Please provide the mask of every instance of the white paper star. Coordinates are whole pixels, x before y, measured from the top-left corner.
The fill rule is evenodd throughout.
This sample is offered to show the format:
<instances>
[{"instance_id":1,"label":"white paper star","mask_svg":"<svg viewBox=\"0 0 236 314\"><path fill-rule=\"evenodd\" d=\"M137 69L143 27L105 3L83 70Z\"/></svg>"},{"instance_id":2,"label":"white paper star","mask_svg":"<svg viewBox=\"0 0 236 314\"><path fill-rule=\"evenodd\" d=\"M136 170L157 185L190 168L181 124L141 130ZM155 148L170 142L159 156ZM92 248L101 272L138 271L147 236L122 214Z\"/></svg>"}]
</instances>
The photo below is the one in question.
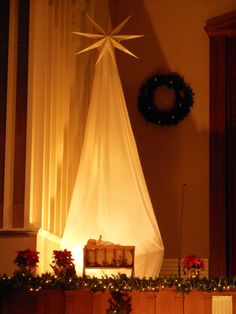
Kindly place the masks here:
<instances>
[{"instance_id":1,"label":"white paper star","mask_svg":"<svg viewBox=\"0 0 236 314\"><path fill-rule=\"evenodd\" d=\"M75 54L79 54L96 48L101 48L99 56L96 64L100 61L106 51L110 52L113 58L114 58L113 48L116 48L136 58L138 57L136 56L121 44L119 43L122 41L141 37L144 35L118 35L116 34L120 31L130 18L130 17L127 18L121 23L107 34L92 18L88 16L89 19L96 28L101 34L88 33L80 32L72 32L75 34L83 36L89 38L93 39L97 39L97 41L93 44Z\"/></svg>"}]
</instances>

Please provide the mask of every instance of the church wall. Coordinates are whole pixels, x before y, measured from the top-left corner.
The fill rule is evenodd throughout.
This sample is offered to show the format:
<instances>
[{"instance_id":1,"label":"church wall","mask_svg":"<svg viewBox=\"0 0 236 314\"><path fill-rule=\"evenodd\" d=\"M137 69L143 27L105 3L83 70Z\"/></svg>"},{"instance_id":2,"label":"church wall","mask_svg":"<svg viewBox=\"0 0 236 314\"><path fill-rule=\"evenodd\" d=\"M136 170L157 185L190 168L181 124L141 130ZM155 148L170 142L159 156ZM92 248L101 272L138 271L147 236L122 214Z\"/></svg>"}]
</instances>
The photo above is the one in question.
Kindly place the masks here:
<instances>
[{"instance_id":1,"label":"church wall","mask_svg":"<svg viewBox=\"0 0 236 314\"><path fill-rule=\"evenodd\" d=\"M137 60L118 52L118 65L132 125L145 177L165 247L165 258L172 258L192 254L208 257L209 251L209 95L209 44L208 37L204 30L206 20L210 18L236 9L235 0L197 1L164 1L148 0L140 1L110 0L113 24L116 24L131 14L133 16L125 27L122 33L131 34L144 34L143 38L125 43L127 47L140 58ZM161 126L146 121L137 108L137 99L140 86L154 73L176 72L184 78L185 82L189 84L194 93L194 103L190 114L175 126Z\"/></svg>"},{"instance_id":2,"label":"church wall","mask_svg":"<svg viewBox=\"0 0 236 314\"><path fill-rule=\"evenodd\" d=\"M110 0L113 24L117 24L128 16L133 15L123 30L125 34L144 34L144 37L133 41L124 42L125 46L138 56L137 60L127 55L118 52L118 64L131 121L138 148L145 177L165 247L165 257L170 259L192 253L207 258L209 253L209 230L208 226L209 202L209 152L209 87L208 83L209 77L209 44L207 35L204 30L205 21L214 16L236 9L235 0L168 1L160 0ZM75 58L63 66L68 70L72 66L75 70L67 73L66 86L62 80L62 76L57 76L57 95L50 89L52 76L43 67L45 60L49 63L49 55L60 64L60 57L56 58L47 45L59 42L51 42L50 37L44 29L51 30L50 26L53 20L46 18L44 5L53 4L54 1L40 1L34 0L30 9L37 8L33 13L37 14L37 19L31 20L30 63L29 104L28 110L29 118L28 124L27 155L25 194L26 202L24 210L25 227L28 231L19 235L15 230L9 230L8 225L4 226L0 241L0 247L5 248L8 242L6 257L0 264L0 271L11 271L15 266L12 262L16 250L28 247L35 248L36 229L42 227L47 231L59 236L63 234L63 228L78 164L83 135L87 106L82 108L77 104L81 96L87 99L89 94L90 79L93 66L86 57ZM193 107L189 115L175 126L163 127L145 121L137 109L137 99L139 88L150 75L159 72L174 72L179 73L192 88L195 94ZM106 8L106 0L76 1L89 7L91 16L96 17L99 24L107 14L102 5ZM70 43L66 37L63 43L70 44L59 51L62 59L81 46L74 38ZM83 16L83 21L77 20L76 31L82 23L88 23ZM53 154L49 149L46 140L50 136ZM48 55L41 53L40 47L46 45ZM60 107L57 103L66 103L70 95L70 105ZM66 191L66 200L61 197L61 191ZM46 170L49 163L53 166L50 173ZM57 109L57 119L50 113ZM64 124L68 127L62 130L57 126ZM61 0L60 5L71 3ZM53 128L58 136L52 137ZM54 98L60 101L48 103ZM37 40L40 36L48 41ZM58 68L54 66L55 74L55 79ZM53 248L49 242L50 254ZM64 158L61 163L62 149ZM48 116L42 113L47 110ZM182 209L184 214L180 220ZM59 35L58 39L65 38ZM65 11L66 17L69 12Z\"/></svg>"}]
</instances>

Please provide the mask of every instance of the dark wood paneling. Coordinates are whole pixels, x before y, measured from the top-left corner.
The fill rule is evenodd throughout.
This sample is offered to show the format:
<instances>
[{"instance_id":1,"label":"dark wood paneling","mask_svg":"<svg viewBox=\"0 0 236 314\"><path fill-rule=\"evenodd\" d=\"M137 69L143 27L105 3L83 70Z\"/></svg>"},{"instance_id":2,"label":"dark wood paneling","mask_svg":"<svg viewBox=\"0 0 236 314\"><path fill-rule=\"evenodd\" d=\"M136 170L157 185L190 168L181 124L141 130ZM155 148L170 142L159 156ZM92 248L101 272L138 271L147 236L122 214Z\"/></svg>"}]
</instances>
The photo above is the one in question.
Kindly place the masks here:
<instances>
[{"instance_id":1,"label":"dark wood paneling","mask_svg":"<svg viewBox=\"0 0 236 314\"><path fill-rule=\"evenodd\" d=\"M236 57L236 11L228 14L209 20L205 28L210 38L210 251L209 272L211 276L219 275L228 276L236 275L236 230L235 226L236 220L236 167L235 163L236 157Z\"/></svg>"},{"instance_id":2,"label":"dark wood paneling","mask_svg":"<svg viewBox=\"0 0 236 314\"><path fill-rule=\"evenodd\" d=\"M24 204L25 182L25 170L26 148L26 135L27 113L27 96L28 74L28 53L29 31L29 0L20 0L19 3L18 32L18 46L17 69L16 99L16 110L15 133L14 179L13 194L13 227L23 227L24 221Z\"/></svg>"},{"instance_id":3,"label":"dark wood paneling","mask_svg":"<svg viewBox=\"0 0 236 314\"><path fill-rule=\"evenodd\" d=\"M227 141L227 148L226 152L227 156L227 178L226 182L227 198L226 210L227 224L227 257L228 273L232 275L236 274L236 206L236 138L236 38L227 38L227 63L226 67L227 83L226 97L227 111L226 135Z\"/></svg>"},{"instance_id":4,"label":"dark wood paneling","mask_svg":"<svg viewBox=\"0 0 236 314\"><path fill-rule=\"evenodd\" d=\"M6 124L6 117L7 95L7 78L8 56L8 46L9 24L9 0L1 0L0 3L0 229L3 225L3 209L4 187L4 175L5 153L5 146Z\"/></svg>"},{"instance_id":5,"label":"dark wood paneling","mask_svg":"<svg viewBox=\"0 0 236 314\"><path fill-rule=\"evenodd\" d=\"M212 275L224 275L226 271L226 262L225 258L226 254L226 234L225 205L225 188L223 182L225 182L225 118L226 114L224 105L225 99L225 39L220 37L210 38L210 77L215 79L210 81L210 252L209 267Z\"/></svg>"}]
</instances>

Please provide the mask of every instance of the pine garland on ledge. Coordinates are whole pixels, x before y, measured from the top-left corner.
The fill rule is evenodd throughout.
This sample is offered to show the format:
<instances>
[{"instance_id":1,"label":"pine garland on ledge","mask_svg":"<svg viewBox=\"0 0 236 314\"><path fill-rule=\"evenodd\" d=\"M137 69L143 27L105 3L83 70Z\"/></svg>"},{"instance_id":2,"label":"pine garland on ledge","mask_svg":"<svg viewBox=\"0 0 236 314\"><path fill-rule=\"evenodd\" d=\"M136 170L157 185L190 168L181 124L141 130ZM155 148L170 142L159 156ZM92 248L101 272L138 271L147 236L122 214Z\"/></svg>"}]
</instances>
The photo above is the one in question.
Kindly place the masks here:
<instances>
[{"instance_id":1,"label":"pine garland on ledge","mask_svg":"<svg viewBox=\"0 0 236 314\"><path fill-rule=\"evenodd\" d=\"M146 278L128 277L124 274L120 274L116 276L99 278L86 276L82 277L77 276L76 274L70 277L58 277L50 273L45 273L40 276L35 276L31 274L17 271L12 276L8 276L5 274L0 275L0 289L7 289L22 288L30 292L37 292L43 290L50 290L55 289L68 290L85 289L94 292L102 291L103 292L107 290L113 292L121 292L128 293L133 291L146 292L156 292L170 288L177 293L189 293L194 290L206 292L231 291L236 291L236 277L228 278L221 277L211 278L204 278L200 279L196 278L192 279L184 279L171 276L168 278L158 278L154 279L150 278Z\"/></svg>"}]
</instances>

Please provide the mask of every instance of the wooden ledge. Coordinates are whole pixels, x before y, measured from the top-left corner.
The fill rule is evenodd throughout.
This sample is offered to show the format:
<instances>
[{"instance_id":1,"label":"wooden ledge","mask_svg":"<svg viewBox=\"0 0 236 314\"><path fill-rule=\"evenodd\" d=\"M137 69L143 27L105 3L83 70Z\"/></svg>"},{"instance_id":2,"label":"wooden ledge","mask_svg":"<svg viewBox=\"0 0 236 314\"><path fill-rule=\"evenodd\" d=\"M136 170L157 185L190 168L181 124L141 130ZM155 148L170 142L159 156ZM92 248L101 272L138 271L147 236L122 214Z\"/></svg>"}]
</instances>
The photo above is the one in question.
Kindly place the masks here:
<instances>
[{"instance_id":1,"label":"wooden ledge","mask_svg":"<svg viewBox=\"0 0 236 314\"><path fill-rule=\"evenodd\" d=\"M37 235L38 230L31 230L19 229L13 230L15 229L10 229L8 230L0 230L0 238L10 237L14 238L15 237L24 237L29 238L36 237Z\"/></svg>"}]
</instances>

